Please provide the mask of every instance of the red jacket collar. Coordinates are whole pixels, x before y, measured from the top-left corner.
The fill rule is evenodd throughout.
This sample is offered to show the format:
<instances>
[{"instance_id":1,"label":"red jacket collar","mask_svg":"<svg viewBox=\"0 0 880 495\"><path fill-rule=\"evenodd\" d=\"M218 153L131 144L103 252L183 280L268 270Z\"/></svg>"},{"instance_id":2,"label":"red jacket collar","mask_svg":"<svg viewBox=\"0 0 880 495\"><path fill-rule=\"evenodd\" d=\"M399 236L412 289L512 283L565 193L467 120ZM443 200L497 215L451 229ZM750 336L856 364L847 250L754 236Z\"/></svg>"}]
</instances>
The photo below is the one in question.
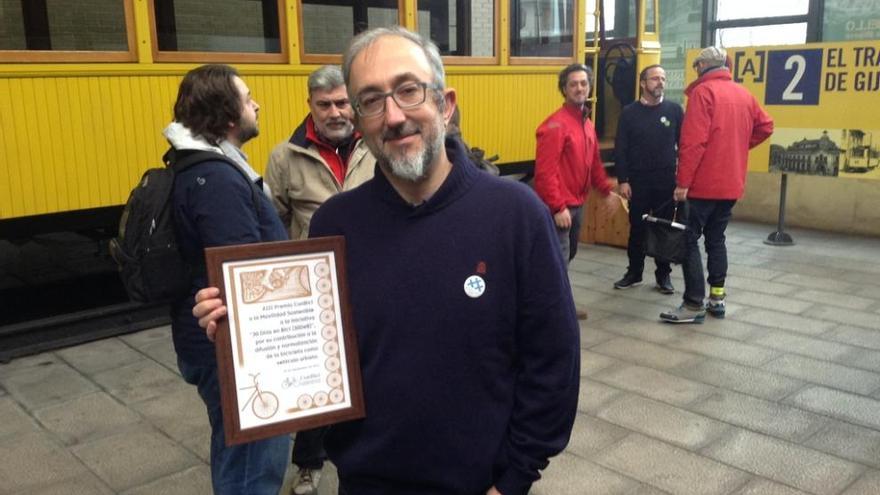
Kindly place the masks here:
<instances>
[{"instance_id":1,"label":"red jacket collar","mask_svg":"<svg viewBox=\"0 0 880 495\"><path fill-rule=\"evenodd\" d=\"M685 94L689 96L692 91L700 84L713 80L732 80L732 76L730 72L727 68L723 67L705 73L689 85L685 91Z\"/></svg>"},{"instance_id":2,"label":"red jacket collar","mask_svg":"<svg viewBox=\"0 0 880 495\"><path fill-rule=\"evenodd\" d=\"M588 116L589 114L589 107L585 105L584 106L571 104L567 102L564 102L562 107L566 113L575 118L579 120L583 121L584 117L585 110Z\"/></svg>"},{"instance_id":3,"label":"red jacket collar","mask_svg":"<svg viewBox=\"0 0 880 495\"><path fill-rule=\"evenodd\" d=\"M324 141L322 137L317 134L314 122L310 113L306 119L306 138L319 147L336 152L336 147L331 144ZM345 142L347 144L355 143L362 136L355 130L351 138Z\"/></svg>"}]
</instances>

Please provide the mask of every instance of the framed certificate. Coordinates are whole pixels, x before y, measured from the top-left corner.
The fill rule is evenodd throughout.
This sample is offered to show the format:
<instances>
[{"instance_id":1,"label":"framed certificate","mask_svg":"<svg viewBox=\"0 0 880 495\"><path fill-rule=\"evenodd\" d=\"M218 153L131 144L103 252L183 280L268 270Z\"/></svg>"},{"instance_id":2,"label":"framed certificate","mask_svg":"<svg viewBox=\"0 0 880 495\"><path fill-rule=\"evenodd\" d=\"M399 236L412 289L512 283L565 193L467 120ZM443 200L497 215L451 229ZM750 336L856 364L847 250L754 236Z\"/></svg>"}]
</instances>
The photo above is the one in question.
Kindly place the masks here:
<instances>
[{"instance_id":1,"label":"framed certificate","mask_svg":"<svg viewBox=\"0 0 880 495\"><path fill-rule=\"evenodd\" d=\"M218 323L216 348L225 434L227 444L236 444L363 417L364 407L356 336L350 313L344 255L344 238L338 236L300 241L288 241L210 248L205 251L209 285L219 287L228 310L227 317Z\"/></svg>"}]
</instances>

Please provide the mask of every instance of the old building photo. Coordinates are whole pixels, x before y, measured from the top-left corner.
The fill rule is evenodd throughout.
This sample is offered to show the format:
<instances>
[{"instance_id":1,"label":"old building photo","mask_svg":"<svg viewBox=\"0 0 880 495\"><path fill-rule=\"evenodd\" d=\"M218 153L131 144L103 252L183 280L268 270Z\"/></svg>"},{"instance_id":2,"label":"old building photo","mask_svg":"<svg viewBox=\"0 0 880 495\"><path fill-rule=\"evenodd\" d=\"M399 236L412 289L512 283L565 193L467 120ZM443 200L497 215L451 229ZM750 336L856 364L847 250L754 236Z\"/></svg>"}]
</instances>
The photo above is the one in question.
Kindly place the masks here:
<instances>
[{"instance_id":1,"label":"old building photo","mask_svg":"<svg viewBox=\"0 0 880 495\"><path fill-rule=\"evenodd\" d=\"M865 175L875 171L880 161L880 130L844 129L818 129L782 128L777 130L771 138L769 172L822 176Z\"/></svg>"}]
</instances>

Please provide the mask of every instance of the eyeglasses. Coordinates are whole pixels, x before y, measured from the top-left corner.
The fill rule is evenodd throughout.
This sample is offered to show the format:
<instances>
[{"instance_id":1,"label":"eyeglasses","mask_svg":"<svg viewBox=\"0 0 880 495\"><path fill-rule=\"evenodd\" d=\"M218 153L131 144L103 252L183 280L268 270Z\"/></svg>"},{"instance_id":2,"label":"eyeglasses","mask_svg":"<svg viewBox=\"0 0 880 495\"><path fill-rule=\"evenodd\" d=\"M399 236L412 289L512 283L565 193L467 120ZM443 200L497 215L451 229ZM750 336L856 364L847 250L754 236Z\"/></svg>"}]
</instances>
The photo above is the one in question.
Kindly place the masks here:
<instances>
[{"instance_id":1,"label":"eyeglasses","mask_svg":"<svg viewBox=\"0 0 880 495\"><path fill-rule=\"evenodd\" d=\"M354 101L353 106L358 115L362 117L372 117L377 116L385 112L387 97L391 96L400 109L409 109L420 105L424 103L426 99L426 92L428 88L435 89L435 85L424 82L408 82L398 86L391 91L385 93L376 91L366 92L358 96Z\"/></svg>"}]
</instances>

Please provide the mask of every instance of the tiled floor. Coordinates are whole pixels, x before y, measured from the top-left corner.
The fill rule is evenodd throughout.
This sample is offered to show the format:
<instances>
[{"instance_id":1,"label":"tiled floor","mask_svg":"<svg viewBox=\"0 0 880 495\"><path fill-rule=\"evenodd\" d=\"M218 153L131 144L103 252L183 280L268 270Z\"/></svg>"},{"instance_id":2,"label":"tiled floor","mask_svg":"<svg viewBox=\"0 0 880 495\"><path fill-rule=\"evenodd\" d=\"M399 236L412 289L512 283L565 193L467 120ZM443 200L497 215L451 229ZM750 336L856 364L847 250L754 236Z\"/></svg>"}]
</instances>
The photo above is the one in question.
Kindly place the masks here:
<instances>
[{"instance_id":1,"label":"tiled floor","mask_svg":"<svg viewBox=\"0 0 880 495\"><path fill-rule=\"evenodd\" d=\"M708 319L704 325L674 326L658 322L657 314L678 304L680 295L663 296L646 286L616 292L610 284L624 273L627 262L623 249L584 245L570 268L576 302L590 310L590 320L582 325L582 376L579 412L569 448L552 462L532 491L534 495L585 494L880 494L880 263L880 240L794 230L795 247L770 247L761 243L772 227L735 222L729 230L728 317L724 320ZM207 460L207 427L203 407L193 388L183 383L177 374L168 328L156 329L16 360L0 368L0 494L210 494ZM321 483L321 495L335 493L335 476L330 465ZM672 279L681 288L680 276Z\"/></svg>"}]
</instances>

